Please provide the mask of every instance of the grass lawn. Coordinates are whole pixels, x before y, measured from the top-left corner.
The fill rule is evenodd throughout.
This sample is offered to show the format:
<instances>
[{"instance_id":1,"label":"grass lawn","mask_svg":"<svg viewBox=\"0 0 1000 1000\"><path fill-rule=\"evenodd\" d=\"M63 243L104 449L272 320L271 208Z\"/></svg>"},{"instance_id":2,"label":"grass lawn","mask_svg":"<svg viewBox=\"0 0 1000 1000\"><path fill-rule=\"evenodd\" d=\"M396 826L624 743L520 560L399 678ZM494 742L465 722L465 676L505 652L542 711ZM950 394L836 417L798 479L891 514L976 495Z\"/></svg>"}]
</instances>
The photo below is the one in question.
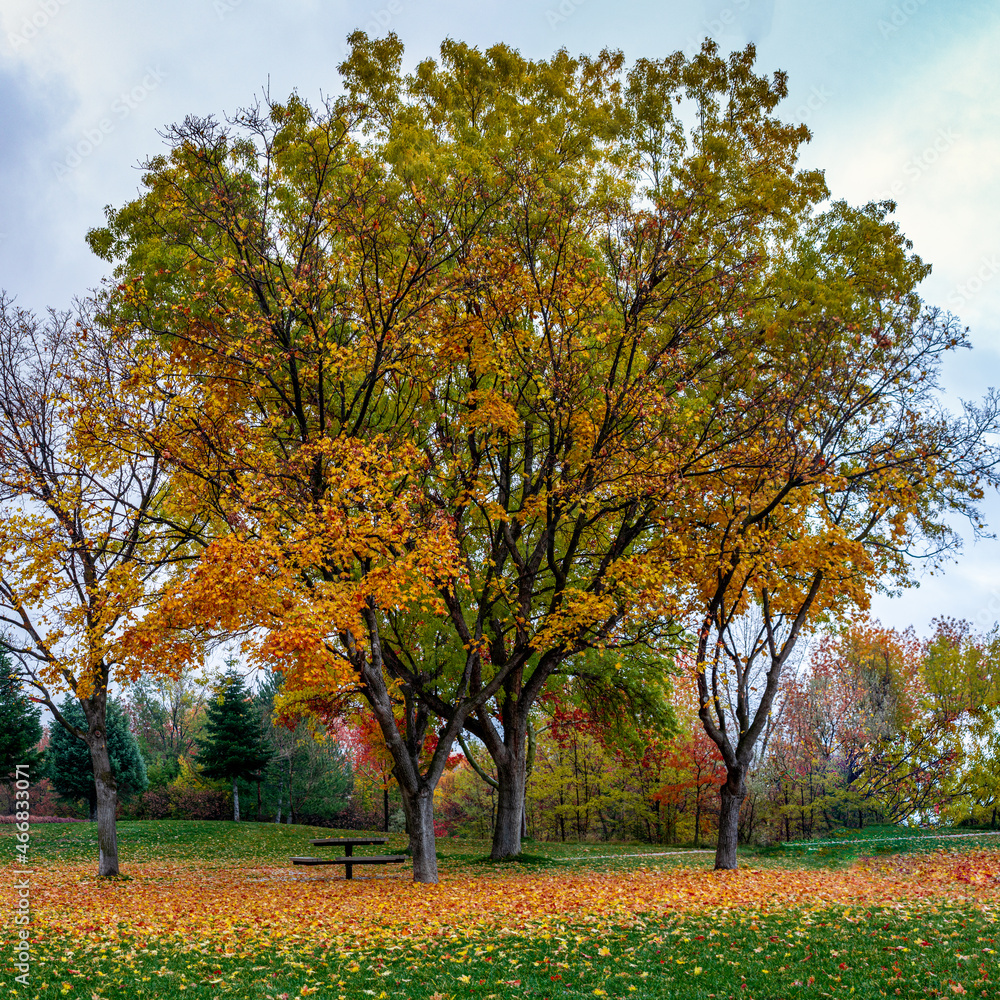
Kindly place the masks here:
<instances>
[{"instance_id":1,"label":"grass lawn","mask_svg":"<svg viewBox=\"0 0 1000 1000\"><path fill-rule=\"evenodd\" d=\"M292 868L289 855L314 852L308 838L335 835L333 831L267 823L121 822L119 836L125 878L97 880L95 831L90 824L35 824L30 832L30 984L16 982L14 941L15 878L4 879L0 996L97 1000L228 996L288 1000L300 996L429 1000L530 997L731 998L1000 996L996 914L1000 901L1000 853L996 837L884 830L745 854L738 873L713 873L711 853L671 853L645 845L530 843L521 862L492 865L484 842L450 839L439 842L441 883L417 887L407 867L357 869L349 882L340 868ZM12 829L0 829L0 857L14 858ZM401 850L406 837L390 835L387 851Z\"/></svg>"}]
</instances>

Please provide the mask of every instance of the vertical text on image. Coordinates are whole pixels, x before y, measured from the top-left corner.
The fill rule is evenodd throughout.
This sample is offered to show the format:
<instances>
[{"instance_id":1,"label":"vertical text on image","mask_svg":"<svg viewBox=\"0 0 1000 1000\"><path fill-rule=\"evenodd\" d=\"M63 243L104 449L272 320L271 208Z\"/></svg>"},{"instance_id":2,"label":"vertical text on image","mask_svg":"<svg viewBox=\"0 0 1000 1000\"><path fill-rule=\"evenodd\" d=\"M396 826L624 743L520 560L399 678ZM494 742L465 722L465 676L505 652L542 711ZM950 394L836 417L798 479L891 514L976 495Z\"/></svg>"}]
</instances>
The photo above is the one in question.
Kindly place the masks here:
<instances>
[{"instance_id":1,"label":"vertical text on image","mask_svg":"<svg viewBox=\"0 0 1000 1000\"><path fill-rule=\"evenodd\" d=\"M29 986L30 963L29 940L30 910L30 883L28 878L33 872L27 867L30 844L30 803L29 794L30 780L28 766L20 764L15 766L15 851L18 855L17 862L12 871L15 881L14 950L14 963L17 974L14 978L18 984L25 987Z\"/></svg>"}]
</instances>

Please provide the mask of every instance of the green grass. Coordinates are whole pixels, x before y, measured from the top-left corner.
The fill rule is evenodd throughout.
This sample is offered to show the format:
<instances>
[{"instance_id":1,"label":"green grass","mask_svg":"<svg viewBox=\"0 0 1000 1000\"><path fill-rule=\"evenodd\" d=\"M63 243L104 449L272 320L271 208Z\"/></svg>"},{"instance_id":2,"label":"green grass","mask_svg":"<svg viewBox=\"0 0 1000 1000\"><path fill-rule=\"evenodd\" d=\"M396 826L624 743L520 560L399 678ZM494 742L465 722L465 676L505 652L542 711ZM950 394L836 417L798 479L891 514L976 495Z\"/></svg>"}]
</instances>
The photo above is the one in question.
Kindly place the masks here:
<instances>
[{"instance_id":1,"label":"green grass","mask_svg":"<svg viewBox=\"0 0 1000 1000\"><path fill-rule=\"evenodd\" d=\"M748 855L769 862L777 860L784 866L796 862L806 867L821 867L825 868L849 866L861 858L949 849L967 850L979 847L1000 847L1000 833L986 829L972 830L965 828L909 828L893 826L873 826L860 830L843 830L814 840L794 841L748 851Z\"/></svg>"},{"instance_id":2,"label":"green grass","mask_svg":"<svg viewBox=\"0 0 1000 1000\"><path fill-rule=\"evenodd\" d=\"M117 823L119 851L123 872L131 862L197 863L204 867L222 867L233 864L287 866L289 857L321 850L310 845L309 839L344 836L382 836L377 831L335 830L329 828L268 823L219 821L123 821ZM699 853L672 853L676 849L647 844L558 843L527 841L525 852L511 862L529 868L564 863L599 868L638 864L640 860L633 855L649 855L648 863L707 863L710 855ZM30 845L31 857L35 862L90 863L97 859L96 824L89 823L32 824ZM459 838L439 838L437 844L439 861L443 870L457 870L469 865L481 869L498 863L489 862L490 841ZM0 859L12 859L13 826L0 827ZM400 853L408 843L407 835L389 833L387 845L373 849ZM672 852L665 857L655 857L664 850Z\"/></svg>"}]
</instances>

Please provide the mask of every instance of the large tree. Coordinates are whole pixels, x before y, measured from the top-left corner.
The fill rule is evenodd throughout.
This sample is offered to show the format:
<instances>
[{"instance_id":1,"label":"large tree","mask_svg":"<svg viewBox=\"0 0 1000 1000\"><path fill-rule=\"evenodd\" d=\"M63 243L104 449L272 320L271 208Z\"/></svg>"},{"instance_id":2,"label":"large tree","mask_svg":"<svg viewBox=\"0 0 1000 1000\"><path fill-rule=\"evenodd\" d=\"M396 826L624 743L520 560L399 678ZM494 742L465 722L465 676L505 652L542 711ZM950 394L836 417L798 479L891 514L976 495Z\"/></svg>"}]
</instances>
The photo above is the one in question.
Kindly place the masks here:
<instances>
[{"instance_id":1,"label":"large tree","mask_svg":"<svg viewBox=\"0 0 1000 1000\"><path fill-rule=\"evenodd\" d=\"M178 431L169 445L178 484L233 528L211 548L182 601L222 627L257 626L270 635L266 653L288 661L290 682L364 695L377 715L416 840L414 877L433 878L432 792L458 730L467 724L495 758L501 790L495 857L519 851L527 714L549 678L590 649L658 643L677 589L672 567L684 541L662 516L698 443L696 380L752 360L752 343L717 343L726 321L762 298L761 249L825 193L818 173L794 174L794 153L805 132L768 116L785 87L751 74L752 49L727 64L710 46L697 58L641 62L623 79L621 55L529 62L502 45L484 54L457 42L404 78L398 40L356 37L344 71L347 95L317 115L296 100L243 114L227 124L189 120L169 134L170 155L150 161L144 198L110 215L107 229L92 234L93 248L121 264L109 311L128 332L170 351L148 362L152 392L167 384ZM673 109L677 97L726 94L741 113L710 142L704 129L691 143ZM433 711L446 720L428 766L419 763Z\"/></svg>"},{"instance_id":2,"label":"large tree","mask_svg":"<svg viewBox=\"0 0 1000 1000\"><path fill-rule=\"evenodd\" d=\"M434 880L433 788L462 727L479 738L494 760L498 790L494 858L520 851L529 711L552 678L595 656L645 649L647 661L668 668L667 639L677 621L697 622L704 722L726 757L728 733L711 714L714 643L753 596L765 607L776 678L799 632L816 612L862 596L869 581L899 564L870 551L880 542L898 543L910 510L920 530L934 531L934 505L960 506L973 485L976 456L899 401L911 385L930 400L916 373L957 336L948 324L914 314L913 286L923 273L880 207L819 209L828 193L820 173L794 169L806 131L773 115L787 88L783 74L756 76L753 47L724 60L710 43L697 55L640 61L626 73L620 54L530 62L504 45L482 52L457 42L403 75L399 41L356 34L344 66L345 97L315 113L299 100L249 110L226 123L190 119L168 133L168 153L147 163L146 192L91 236L92 247L118 266L107 314L146 345L148 388L171 408L175 499L229 526L144 629L167 638L187 624L243 633L307 695L366 699L392 756L414 843L414 878ZM729 831L759 727L748 722L732 751L723 811ZM880 430L904 458L874 457ZM973 414L969 442L983 429Z\"/></svg>"}]
</instances>

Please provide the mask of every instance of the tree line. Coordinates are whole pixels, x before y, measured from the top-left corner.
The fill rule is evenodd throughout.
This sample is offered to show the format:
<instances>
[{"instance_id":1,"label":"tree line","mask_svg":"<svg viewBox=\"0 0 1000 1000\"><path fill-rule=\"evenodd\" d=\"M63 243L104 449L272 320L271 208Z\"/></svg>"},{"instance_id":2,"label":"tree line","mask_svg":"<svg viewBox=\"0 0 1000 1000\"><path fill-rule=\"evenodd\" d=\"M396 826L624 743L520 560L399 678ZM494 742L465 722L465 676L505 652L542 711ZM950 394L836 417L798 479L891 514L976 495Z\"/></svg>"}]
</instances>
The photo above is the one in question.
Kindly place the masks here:
<instances>
[{"instance_id":1,"label":"tree line","mask_svg":"<svg viewBox=\"0 0 1000 1000\"><path fill-rule=\"evenodd\" d=\"M406 816L417 881L436 881L434 791L466 738L488 755L495 787L492 857L520 853L533 716L548 694L574 683L620 727L667 718L673 673L689 670L698 720L723 762L715 866L732 869L752 762L771 727L782 679L803 633L864 611L874 589L908 584L914 557L939 563L956 547L955 515L982 529L976 504L996 480L996 398L947 412L937 383L941 358L968 343L958 319L922 302L916 288L929 270L893 221L890 201L856 206L832 199L821 172L796 166L809 129L779 118L785 74L757 75L753 46L724 58L713 45L627 66L620 52L532 61L503 44L482 51L454 40L406 74L399 40L356 33L340 72L342 93L314 109L299 97L259 102L226 119L189 117L165 131L166 151L144 163L143 191L87 237L113 272L103 291L72 315L31 316L3 300L0 345L0 501L10 513L0 530L0 598L9 651L57 721L87 743L95 772L101 875L118 871L106 722L108 682L178 674L218 642L239 642L248 661L284 674L285 711L324 721L360 710L376 728ZM76 694L87 725L66 718L52 696L60 688Z\"/></svg>"},{"instance_id":2,"label":"tree line","mask_svg":"<svg viewBox=\"0 0 1000 1000\"><path fill-rule=\"evenodd\" d=\"M275 719L274 702L280 691L280 677L271 676L253 692L247 691L241 673L232 665L212 682L196 680L188 675L170 683L141 681L123 698L108 700L106 718L108 753L123 815L133 818L241 819L240 792L244 797L243 814L260 821L328 823L343 814L349 803L353 780L351 760L336 738L300 720L289 726ZM0 657L0 717L9 725L0 741L0 782L10 783L15 765L26 765L36 787L46 782L68 808L83 803L91 822L97 819L97 793L91 756L84 741L55 722L43 731L40 712L27 695L6 657ZM63 716L79 727L85 725L82 707L68 694L59 706Z\"/></svg>"}]
</instances>

